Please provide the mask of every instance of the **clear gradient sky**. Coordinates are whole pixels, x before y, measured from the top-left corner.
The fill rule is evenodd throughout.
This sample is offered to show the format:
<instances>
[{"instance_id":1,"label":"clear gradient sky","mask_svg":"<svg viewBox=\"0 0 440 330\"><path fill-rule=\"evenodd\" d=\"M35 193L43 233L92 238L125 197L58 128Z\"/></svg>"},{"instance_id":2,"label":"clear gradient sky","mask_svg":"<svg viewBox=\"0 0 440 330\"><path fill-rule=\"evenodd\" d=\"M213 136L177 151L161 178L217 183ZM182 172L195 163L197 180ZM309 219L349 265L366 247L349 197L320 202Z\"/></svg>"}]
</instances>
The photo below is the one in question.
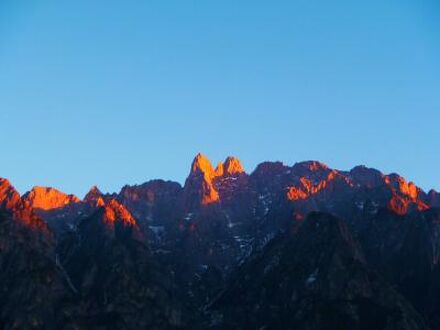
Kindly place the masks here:
<instances>
[{"instance_id":1,"label":"clear gradient sky","mask_svg":"<svg viewBox=\"0 0 440 330\"><path fill-rule=\"evenodd\" d=\"M397 172L426 189L440 189L440 3L436 0L408 0L330 1L326 0L254 1L222 0L176 1L0 0L0 123L1 141L0 176L8 178L23 193L34 185L49 185L81 196L95 183L105 191L118 191L125 184L141 183L155 177L183 182L188 173L191 160L201 150L215 163L231 154L239 157L249 172L262 160L281 160L288 164L315 158L335 168L348 169L359 163L378 168L385 172Z\"/></svg>"}]
</instances>

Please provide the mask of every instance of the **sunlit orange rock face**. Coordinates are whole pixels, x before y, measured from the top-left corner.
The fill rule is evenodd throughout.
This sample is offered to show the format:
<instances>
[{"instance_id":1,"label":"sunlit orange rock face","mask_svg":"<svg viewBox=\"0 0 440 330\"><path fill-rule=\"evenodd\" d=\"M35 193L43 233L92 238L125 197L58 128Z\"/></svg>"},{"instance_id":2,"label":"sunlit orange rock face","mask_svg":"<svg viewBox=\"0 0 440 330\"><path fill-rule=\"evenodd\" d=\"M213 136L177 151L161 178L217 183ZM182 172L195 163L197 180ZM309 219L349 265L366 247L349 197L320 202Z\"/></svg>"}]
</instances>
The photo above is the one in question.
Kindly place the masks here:
<instances>
[{"instance_id":1,"label":"sunlit orange rock face","mask_svg":"<svg viewBox=\"0 0 440 330\"><path fill-rule=\"evenodd\" d=\"M395 174L384 177L384 181L390 188L392 196L388 204L388 208L399 215L403 215L407 214L411 207L413 207L420 211L429 209L429 207L426 203L419 199L420 192L421 190L412 182L408 182L400 176Z\"/></svg>"},{"instance_id":2,"label":"sunlit orange rock face","mask_svg":"<svg viewBox=\"0 0 440 330\"><path fill-rule=\"evenodd\" d=\"M388 204L388 208L395 213L400 215L404 215L407 213L409 206L410 202L405 199L397 195L394 195L391 199Z\"/></svg>"},{"instance_id":3,"label":"sunlit orange rock face","mask_svg":"<svg viewBox=\"0 0 440 330\"><path fill-rule=\"evenodd\" d=\"M190 196L190 198L197 198L202 205L209 205L218 202L220 199L219 193L215 186L215 180L222 177L238 175L245 172L239 160L233 157L228 157L223 164L221 161L215 169L214 169L211 163L207 157L199 153L195 158L192 164L190 174L185 184L185 188L186 194Z\"/></svg>"},{"instance_id":4,"label":"sunlit orange rock face","mask_svg":"<svg viewBox=\"0 0 440 330\"><path fill-rule=\"evenodd\" d=\"M420 190L413 182L408 182L402 177L398 175L394 174L392 175L388 175L384 177L385 183L389 185L393 189L398 192L408 197L412 200L416 200L418 198Z\"/></svg>"},{"instance_id":5,"label":"sunlit orange rock face","mask_svg":"<svg viewBox=\"0 0 440 330\"><path fill-rule=\"evenodd\" d=\"M223 167L223 171L222 175L235 175L240 174L245 172L243 167L241 163L237 158L233 157L229 156L231 157L227 157L225 161L222 165Z\"/></svg>"},{"instance_id":6,"label":"sunlit orange rock face","mask_svg":"<svg viewBox=\"0 0 440 330\"><path fill-rule=\"evenodd\" d=\"M112 198L106 201L105 200L105 205L99 208L98 212L100 224L103 225L106 230L106 234L108 234L113 237L118 236L121 232L121 230L132 237L142 241L144 235L139 226L137 220L133 216L126 208L125 206L115 199Z\"/></svg>"},{"instance_id":7,"label":"sunlit orange rock face","mask_svg":"<svg viewBox=\"0 0 440 330\"><path fill-rule=\"evenodd\" d=\"M321 202L326 201L330 203L335 200L346 194L362 196L367 192L372 194L371 196L378 207L386 207L393 212L400 215L404 215L413 210L417 210L421 211L429 209L435 194L431 192L431 197L428 196L412 182L408 182L402 177L396 174L385 175L378 171L361 166L356 167L349 172L339 171L330 169L324 164L314 161L309 161L296 164L290 170L286 170L293 176L287 181L291 181L286 189L286 198L290 201L304 201L303 205L313 205L313 202L309 203L309 199L318 194Z\"/></svg>"},{"instance_id":8,"label":"sunlit orange rock face","mask_svg":"<svg viewBox=\"0 0 440 330\"><path fill-rule=\"evenodd\" d=\"M413 182L408 182L402 177L396 174L385 175L374 169L370 169L363 166L358 166L351 171L354 175L355 173L356 181L369 189L379 189L386 192L387 203L386 207L393 212L400 215L406 215L410 210L415 209L421 211L425 210L429 208L427 201L421 189L416 186Z\"/></svg>"},{"instance_id":9,"label":"sunlit orange rock face","mask_svg":"<svg viewBox=\"0 0 440 330\"><path fill-rule=\"evenodd\" d=\"M12 209L16 207L20 201L20 195L7 179L0 178L0 208L8 209Z\"/></svg>"},{"instance_id":10,"label":"sunlit orange rock face","mask_svg":"<svg viewBox=\"0 0 440 330\"><path fill-rule=\"evenodd\" d=\"M327 188L330 182L334 180L339 174L337 171L333 170L328 174L326 178L322 180L315 184L309 179L305 177L300 177L298 186L292 186L288 187L287 195L287 199L291 201L301 200L305 200L311 196L316 194ZM314 161L310 169L315 172L318 168Z\"/></svg>"},{"instance_id":11,"label":"sunlit orange rock face","mask_svg":"<svg viewBox=\"0 0 440 330\"><path fill-rule=\"evenodd\" d=\"M117 221L121 221L124 225L137 226L136 221L129 211L120 203L116 199L112 199L104 205L104 217L103 219L105 223L112 225Z\"/></svg>"},{"instance_id":12,"label":"sunlit orange rock face","mask_svg":"<svg viewBox=\"0 0 440 330\"><path fill-rule=\"evenodd\" d=\"M38 229L44 232L47 232L47 226L44 221L35 214L33 209L29 202L21 198L20 194L18 192L11 184L7 179L0 178L0 210L5 210L10 213L15 220L20 221L26 224L35 229Z\"/></svg>"},{"instance_id":13,"label":"sunlit orange rock face","mask_svg":"<svg viewBox=\"0 0 440 330\"><path fill-rule=\"evenodd\" d=\"M204 155L200 153L196 155L195 159L194 159L191 167L191 171L190 175L199 173L203 175L207 180L209 180L213 177L215 172L213 167L209 159Z\"/></svg>"},{"instance_id":14,"label":"sunlit orange rock face","mask_svg":"<svg viewBox=\"0 0 440 330\"><path fill-rule=\"evenodd\" d=\"M211 163L208 158L203 155L199 153L195 158L192 165L192 169L188 180L194 179L194 185L200 185L200 187L195 187L196 189L200 189L199 194L200 192L201 203L204 205L210 204L218 201L219 197L218 193L215 188L212 181L216 174L216 173Z\"/></svg>"},{"instance_id":15,"label":"sunlit orange rock face","mask_svg":"<svg viewBox=\"0 0 440 330\"><path fill-rule=\"evenodd\" d=\"M45 211L60 208L73 203L79 203L80 199L73 195L68 195L53 188L45 187L34 187L32 190L23 196L24 200L28 201L33 208L40 209Z\"/></svg>"},{"instance_id":16,"label":"sunlit orange rock face","mask_svg":"<svg viewBox=\"0 0 440 330\"><path fill-rule=\"evenodd\" d=\"M294 187L296 186L290 186L292 187L288 187L287 197L289 201L303 200L308 198L309 196L307 193L300 188Z\"/></svg>"},{"instance_id":17,"label":"sunlit orange rock face","mask_svg":"<svg viewBox=\"0 0 440 330\"><path fill-rule=\"evenodd\" d=\"M428 205L422 201L418 200L412 201L405 198L394 194L388 204L388 208L395 213L400 215L404 215L407 214L411 207L413 207L420 211L423 211L429 209Z\"/></svg>"}]
</instances>

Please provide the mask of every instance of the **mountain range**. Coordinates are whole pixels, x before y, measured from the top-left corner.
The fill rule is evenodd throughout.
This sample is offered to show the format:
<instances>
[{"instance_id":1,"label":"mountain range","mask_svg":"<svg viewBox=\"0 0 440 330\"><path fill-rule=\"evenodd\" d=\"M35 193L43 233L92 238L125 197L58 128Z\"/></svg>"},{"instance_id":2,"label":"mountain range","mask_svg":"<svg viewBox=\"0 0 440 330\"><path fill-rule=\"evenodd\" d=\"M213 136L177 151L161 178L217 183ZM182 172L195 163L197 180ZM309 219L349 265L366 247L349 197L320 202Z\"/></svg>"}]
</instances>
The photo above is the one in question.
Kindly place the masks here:
<instances>
[{"instance_id":1,"label":"mountain range","mask_svg":"<svg viewBox=\"0 0 440 330\"><path fill-rule=\"evenodd\" d=\"M83 199L49 187L36 187L21 196L7 179L0 179L0 325L2 329L353 329L440 329L440 194L434 190L427 192L397 174L384 174L375 169L359 166L347 171L336 170L316 161L307 161L288 166L280 162L260 163L252 173L247 173L237 158L229 157L215 167L203 154L197 154L184 185L172 181L154 180L138 185L123 187L119 193L103 193L93 186Z\"/></svg>"}]
</instances>

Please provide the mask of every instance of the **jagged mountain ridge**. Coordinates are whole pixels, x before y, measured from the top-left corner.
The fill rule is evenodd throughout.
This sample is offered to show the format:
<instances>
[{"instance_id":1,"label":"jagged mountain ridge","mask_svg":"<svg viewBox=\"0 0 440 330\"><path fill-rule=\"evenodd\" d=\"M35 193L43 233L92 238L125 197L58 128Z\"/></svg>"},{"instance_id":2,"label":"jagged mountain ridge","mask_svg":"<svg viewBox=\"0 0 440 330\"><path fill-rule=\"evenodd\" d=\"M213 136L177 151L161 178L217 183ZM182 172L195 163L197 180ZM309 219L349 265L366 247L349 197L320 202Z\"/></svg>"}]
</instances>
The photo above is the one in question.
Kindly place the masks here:
<instances>
[{"instance_id":1,"label":"jagged mountain ridge","mask_svg":"<svg viewBox=\"0 0 440 330\"><path fill-rule=\"evenodd\" d=\"M82 200L52 188L37 187L22 196L4 178L0 182L0 213L9 214L14 221L19 221L32 236L43 235L43 241L49 242L55 276L66 292L68 303L62 307L66 317L60 321L87 328L89 322L100 326L109 315L121 329L147 324L151 327L185 327L188 321L206 325L206 316L199 311L230 285L239 268L249 263L254 256L265 251L273 239L290 231L293 225L303 222L314 211L329 213L342 219L364 250L366 271L373 269L383 277L384 283L397 286L401 292L434 329L440 328L436 307L432 308L440 295L440 286L436 281L439 240L436 235L436 209L439 205L440 194L433 190L428 193L396 174L385 175L375 169L359 166L349 171L334 170L319 162L310 161L288 166L278 162L261 163L251 174L246 173L237 157L229 157L215 168L205 156L199 154L195 158L184 186L172 181L155 180L139 185L123 187L119 193L105 194L93 186ZM155 310L159 320L156 324L150 317L129 319L128 314L138 313L149 305L144 301L149 296L140 294L139 303L123 290L143 291L153 287L159 308ZM114 289L110 298L105 293L113 281L119 282L122 277L128 281ZM423 284L430 294L427 298L421 297L414 288ZM409 271L413 265L417 265L423 260L422 272L414 274ZM137 281L150 273L155 275L138 286ZM110 263L118 266L122 273L107 270ZM136 268L136 264L142 265L145 259L152 269ZM130 307L108 311L115 304ZM91 292L101 292L97 301ZM420 245L426 239L430 244ZM92 243L103 240L102 244ZM84 239L91 244L83 244Z\"/></svg>"},{"instance_id":2,"label":"jagged mountain ridge","mask_svg":"<svg viewBox=\"0 0 440 330\"><path fill-rule=\"evenodd\" d=\"M123 187L119 193L103 194L97 186L92 187L82 200L74 195L65 193L51 187L35 187L21 197L23 202L40 211L49 211L65 208L73 204L86 203L103 204L98 199L113 197L128 203L144 201L147 206L155 204L155 193L161 193L169 187L172 191L170 198L181 195L186 195L184 199L190 199L189 203L196 201L196 205L187 205L188 208L203 205L219 203L228 198L228 184L230 193L234 187L227 181L236 180L241 176L251 178L258 182L258 177L264 176L270 180L275 179L273 183L269 184L266 190L279 190L275 193L285 193L285 198L293 202L311 199L318 195L324 195L336 190L338 184L341 191L348 188L352 190L380 190L388 199L383 201L387 207L399 214L405 214L411 208L422 210L437 206L440 202L440 194L433 189L427 193L413 183L406 180L397 174L386 175L375 169L368 168L364 166L358 166L349 171L341 171L333 169L322 163L315 161L308 161L297 163L290 167L279 162L266 162L258 165L252 174L247 174L237 158L230 156L226 158L225 162L220 162L215 169L208 158L202 154L198 154L192 163L190 173L183 187L177 182L158 180L153 180L140 185ZM6 190L10 183L5 179L0 179L4 182L8 182L0 193L0 197L9 194ZM147 192L139 193L146 188Z\"/></svg>"}]
</instances>

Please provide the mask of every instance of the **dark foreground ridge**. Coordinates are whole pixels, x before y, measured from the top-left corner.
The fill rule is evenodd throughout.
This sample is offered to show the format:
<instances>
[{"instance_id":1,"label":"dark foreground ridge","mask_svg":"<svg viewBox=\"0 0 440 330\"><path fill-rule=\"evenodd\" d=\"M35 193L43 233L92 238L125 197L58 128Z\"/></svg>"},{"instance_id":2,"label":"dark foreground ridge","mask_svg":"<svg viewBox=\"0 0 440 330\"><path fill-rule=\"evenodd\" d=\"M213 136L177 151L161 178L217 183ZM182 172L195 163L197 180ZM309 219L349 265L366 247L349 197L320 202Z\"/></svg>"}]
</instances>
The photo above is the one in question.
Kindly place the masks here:
<instances>
[{"instance_id":1,"label":"dark foreground ridge","mask_svg":"<svg viewBox=\"0 0 440 330\"><path fill-rule=\"evenodd\" d=\"M206 157L200 154L195 157L184 186L172 181L155 180L139 185L123 187L119 193L103 194L96 186L82 199L48 187L36 187L21 196L7 179L0 180L0 329L356 329L440 329L440 194L433 190L426 192L397 174L386 175L376 170L361 166L345 171L336 170L314 160L287 166L279 162L264 162L248 175L237 158L231 156L214 168Z\"/></svg>"}]
</instances>

